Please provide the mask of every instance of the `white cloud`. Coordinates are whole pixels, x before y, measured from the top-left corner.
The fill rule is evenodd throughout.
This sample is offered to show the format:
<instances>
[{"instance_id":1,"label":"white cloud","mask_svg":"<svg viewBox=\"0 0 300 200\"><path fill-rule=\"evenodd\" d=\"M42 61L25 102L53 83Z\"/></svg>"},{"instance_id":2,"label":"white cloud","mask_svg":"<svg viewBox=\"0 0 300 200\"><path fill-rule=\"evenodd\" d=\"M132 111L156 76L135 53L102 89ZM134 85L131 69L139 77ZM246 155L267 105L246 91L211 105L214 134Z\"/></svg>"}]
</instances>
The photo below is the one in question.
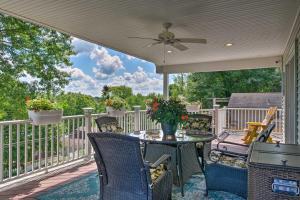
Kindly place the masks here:
<instances>
[{"instance_id":1,"label":"white cloud","mask_svg":"<svg viewBox=\"0 0 300 200\"><path fill-rule=\"evenodd\" d=\"M153 92L158 93L162 93L162 89L163 85L162 76L157 74L151 73L146 73L143 68L139 67L136 72L130 73L126 72L122 75L118 76L112 76L105 80L101 80L88 75L84 73L81 69L77 68L68 68L60 69L66 72L70 73L71 76L69 85L65 87L65 91L70 92L78 92L94 96L100 96L103 86L106 85L116 86L123 85L131 87L134 93L140 93L146 95Z\"/></svg>"},{"instance_id":2,"label":"white cloud","mask_svg":"<svg viewBox=\"0 0 300 200\"><path fill-rule=\"evenodd\" d=\"M135 57L130 55L126 55L126 58L129 60L138 59Z\"/></svg>"},{"instance_id":3,"label":"white cloud","mask_svg":"<svg viewBox=\"0 0 300 200\"><path fill-rule=\"evenodd\" d=\"M73 38L72 43L74 50L77 54L77 56L84 55L95 62L94 66L92 69L93 74L89 75L85 73L80 69L76 67L72 68L59 68L62 70L71 73L70 81L69 85L65 87L65 91L70 92L79 92L90 95L95 96L100 96L103 85L125 85L132 88L134 93L138 93L147 94L151 92L162 93L162 76L154 73L150 73L146 72L143 68L139 66L136 71L132 73L126 72L122 72L121 75L116 75L116 71L125 69L122 62L121 58L131 61L135 60L144 63L148 62L130 55L122 54L112 55L108 49L104 47L75 38Z\"/></svg>"},{"instance_id":4,"label":"white cloud","mask_svg":"<svg viewBox=\"0 0 300 200\"><path fill-rule=\"evenodd\" d=\"M90 54L90 57L91 59L96 61L96 67L93 67L93 72L95 73L95 77L99 79L106 79L112 76L116 71L120 69L124 69L123 64L119 56L114 56L110 55L106 48L102 47L97 47L99 48L95 48Z\"/></svg>"},{"instance_id":5,"label":"white cloud","mask_svg":"<svg viewBox=\"0 0 300 200\"><path fill-rule=\"evenodd\" d=\"M89 56L90 52L92 52L96 47L97 49L97 45L86 41L75 38L72 39L72 44L74 48L72 49L76 52L77 56L78 56L82 54L88 54Z\"/></svg>"},{"instance_id":6,"label":"white cloud","mask_svg":"<svg viewBox=\"0 0 300 200\"><path fill-rule=\"evenodd\" d=\"M111 83L109 84L112 85L124 85L132 88L134 93L140 93L144 95L154 92L157 93L162 93L163 83L162 76L157 74L150 73L146 73L142 67L138 67L138 68L136 72L132 73L125 72L123 76L117 76L113 78Z\"/></svg>"},{"instance_id":7,"label":"white cloud","mask_svg":"<svg viewBox=\"0 0 300 200\"><path fill-rule=\"evenodd\" d=\"M70 73L70 83L65 87L65 91L68 92L79 92L85 94L87 94L93 96L100 96L102 87L105 85L98 82L90 76L86 74L80 69L75 67L76 68L67 68L61 69L64 71Z\"/></svg>"}]
</instances>

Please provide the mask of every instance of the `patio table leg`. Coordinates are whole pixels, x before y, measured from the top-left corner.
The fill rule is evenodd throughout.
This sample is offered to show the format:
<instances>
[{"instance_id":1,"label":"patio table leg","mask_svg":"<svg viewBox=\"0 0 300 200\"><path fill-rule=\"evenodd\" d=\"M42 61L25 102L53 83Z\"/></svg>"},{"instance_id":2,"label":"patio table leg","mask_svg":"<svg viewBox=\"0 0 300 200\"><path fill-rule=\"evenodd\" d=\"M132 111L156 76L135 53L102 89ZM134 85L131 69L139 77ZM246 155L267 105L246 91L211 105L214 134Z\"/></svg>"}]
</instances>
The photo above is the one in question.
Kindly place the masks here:
<instances>
[{"instance_id":1,"label":"patio table leg","mask_svg":"<svg viewBox=\"0 0 300 200\"><path fill-rule=\"evenodd\" d=\"M203 152L201 156L200 155L201 159L201 164L198 157L199 156L197 148L197 144L195 142L195 151L197 152L195 152L197 156L197 161L201 169L202 173L204 173L204 150L205 142L203 142Z\"/></svg>"},{"instance_id":2,"label":"patio table leg","mask_svg":"<svg viewBox=\"0 0 300 200\"><path fill-rule=\"evenodd\" d=\"M178 165L178 169L179 181L181 192L182 197L184 197L184 188L182 167L182 156L181 158L182 150L182 146L178 144L177 147L177 151Z\"/></svg>"}]
</instances>

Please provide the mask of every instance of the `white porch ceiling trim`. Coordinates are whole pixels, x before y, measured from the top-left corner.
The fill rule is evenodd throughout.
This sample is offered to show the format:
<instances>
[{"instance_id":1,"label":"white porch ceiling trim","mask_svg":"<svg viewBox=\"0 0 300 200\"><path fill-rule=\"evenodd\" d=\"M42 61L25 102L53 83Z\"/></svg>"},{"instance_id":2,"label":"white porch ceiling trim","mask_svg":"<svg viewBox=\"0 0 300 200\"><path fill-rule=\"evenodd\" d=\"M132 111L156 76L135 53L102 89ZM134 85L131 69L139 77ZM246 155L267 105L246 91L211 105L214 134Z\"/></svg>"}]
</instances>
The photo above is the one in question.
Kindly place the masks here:
<instances>
[{"instance_id":1,"label":"white porch ceiling trim","mask_svg":"<svg viewBox=\"0 0 300 200\"><path fill-rule=\"evenodd\" d=\"M208 62L192 63L188 64L170 65L164 65L156 66L156 72L159 73L167 73L172 74L177 73L181 73L204 72L221 71L238 70L246 69L263 68L272 68L281 67L282 65L282 56L274 56L270 57L255 58L245 59L232 60L222 61Z\"/></svg>"},{"instance_id":2,"label":"white porch ceiling trim","mask_svg":"<svg viewBox=\"0 0 300 200\"><path fill-rule=\"evenodd\" d=\"M155 38L162 30L162 22L172 22L174 26L170 29L177 37L188 38L206 38L208 42L206 45L194 44L186 44L189 49L185 51L178 51L169 46L167 48L175 52L168 55L167 65L185 65L189 63L216 63L221 60L230 60L260 57L274 56L283 54L297 14L300 2L299 0L230 0L197 0L187 0L183 1L175 0L170 4L166 1L149 0L145 1L131 0L117 0L113 1L105 0L101 1L97 0L84 1L80 0L65 1L45 0L0 0L0 12L10 15L44 26L51 28L91 42L105 46L154 63L158 65L165 65L162 54L164 50L162 45L156 45L149 48L145 48L151 41L147 40L129 39L128 36L137 36ZM233 43L234 47L224 48L225 43Z\"/></svg>"}]
</instances>

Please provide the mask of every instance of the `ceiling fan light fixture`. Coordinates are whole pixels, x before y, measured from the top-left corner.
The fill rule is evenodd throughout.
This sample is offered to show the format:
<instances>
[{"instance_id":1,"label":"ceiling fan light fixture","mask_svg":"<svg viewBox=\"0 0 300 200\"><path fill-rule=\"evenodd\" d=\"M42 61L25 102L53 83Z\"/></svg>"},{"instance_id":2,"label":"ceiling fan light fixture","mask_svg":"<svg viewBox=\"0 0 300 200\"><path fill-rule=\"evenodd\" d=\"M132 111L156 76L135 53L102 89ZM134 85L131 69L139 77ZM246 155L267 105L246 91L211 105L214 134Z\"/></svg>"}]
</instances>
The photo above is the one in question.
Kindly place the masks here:
<instances>
[{"instance_id":1,"label":"ceiling fan light fixture","mask_svg":"<svg viewBox=\"0 0 300 200\"><path fill-rule=\"evenodd\" d=\"M225 47L229 47L233 46L233 43L225 43L224 45Z\"/></svg>"}]
</instances>

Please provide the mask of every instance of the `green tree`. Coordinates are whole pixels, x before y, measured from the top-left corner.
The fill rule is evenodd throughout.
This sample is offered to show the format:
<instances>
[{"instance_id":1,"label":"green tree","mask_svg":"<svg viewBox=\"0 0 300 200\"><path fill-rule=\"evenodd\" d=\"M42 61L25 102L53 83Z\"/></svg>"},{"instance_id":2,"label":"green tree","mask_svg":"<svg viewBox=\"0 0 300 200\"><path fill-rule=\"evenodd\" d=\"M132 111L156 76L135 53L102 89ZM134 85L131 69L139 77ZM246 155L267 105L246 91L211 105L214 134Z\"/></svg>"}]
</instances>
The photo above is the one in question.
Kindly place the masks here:
<instances>
[{"instance_id":1,"label":"green tree","mask_svg":"<svg viewBox=\"0 0 300 200\"><path fill-rule=\"evenodd\" d=\"M71 43L71 37L53 30L35 25L0 13L0 97L1 101L0 117L8 119L23 118L25 110L25 97L28 96L34 97L38 93L46 93L48 97L56 93L68 83L69 74L59 69L71 66L69 58L73 53ZM30 84L20 80L23 77L29 77L35 81ZM11 108L9 105L15 105Z\"/></svg>"},{"instance_id":2,"label":"green tree","mask_svg":"<svg viewBox=\"0 0 300 200\"><path fill-rule=\"evenodd\" d=\"M91 107L95 109L95 111L98 107L98 103L97 101L94 97L87 95L86 95L79 93L67 93L65 94L63 93L59 95L56 98L57 103L62 107L64 111L64 115L76 115L83 114L83 110L81 110L85 107Z\"/></svg>"},{"instance_id":3,"label":"green tree","mask_svg":"<svg viewBox=\"0 0 300 200\"><path fill-rule=\"evenodd\" d=\"M213 72L193 73L188 76L187 81L187 96L189 101L201 101L207 106L207 103L202 101L210 98L216 97L220 98L225 97L230 97L231 93L242 92L248 93L251 92L281 92L281 74L279 69L269 68L271 69L264 69L242 70L235 71Z\"/></svg>"},{"instance_id":4,"label":"green tree","mask_svg":"<svg viewBox=\"0 0 300 200\"><path fill-rule=\"evenodd\" d=\"M109 91L111 96L115 96L125 99L128 97L133 95L132 88L125 86L109 86Z\"/></svg>"},{"instance_id":5,"label":"green tree","mask_svg":"<svg viewBox=\"0 0 300 200\"><path fill-rule=\"evenodd\" d=\"M179 95L186 96L187 82L187 74L180 73L182 74L175 75L174 78L174 83L169 85L169 95L172 97L178 97Z\"/></svg>"}]
</instances>

